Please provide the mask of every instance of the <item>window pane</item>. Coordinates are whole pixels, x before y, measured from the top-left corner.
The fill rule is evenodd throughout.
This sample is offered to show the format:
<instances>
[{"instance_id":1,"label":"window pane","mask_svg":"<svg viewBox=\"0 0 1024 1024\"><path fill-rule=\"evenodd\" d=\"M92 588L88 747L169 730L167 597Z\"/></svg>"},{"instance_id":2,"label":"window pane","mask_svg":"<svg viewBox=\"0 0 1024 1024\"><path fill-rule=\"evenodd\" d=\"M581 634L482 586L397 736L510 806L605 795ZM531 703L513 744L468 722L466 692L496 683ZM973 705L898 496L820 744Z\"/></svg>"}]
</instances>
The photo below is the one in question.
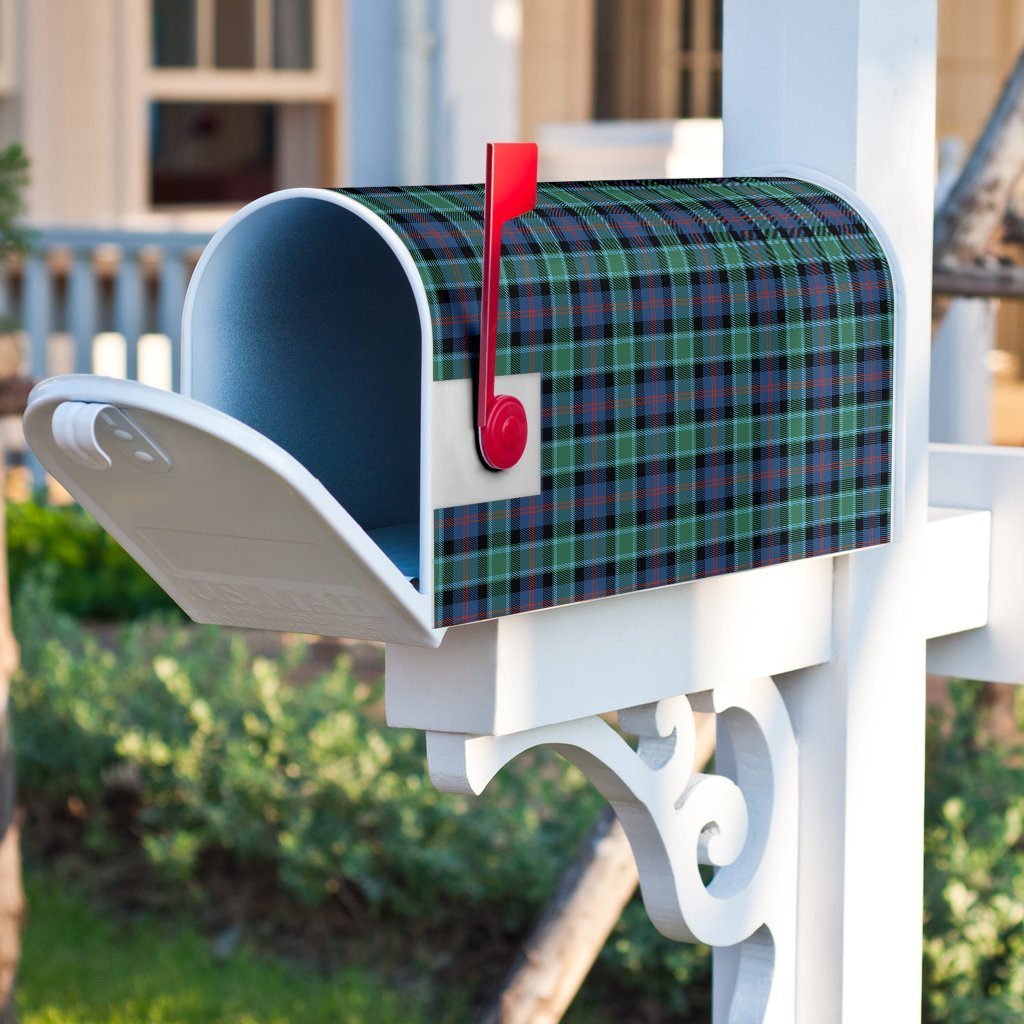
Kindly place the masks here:
<instances>
[{"instance_id":1,"label":"window pane","mask_svg":"<svg viewBox=\"0 0 1024 1024\"><path fill-rule=\"evenodd\" d=\"M277 129L276 109L272 104L156 103L151 106L151 203L156 206L168 204L241 204L273 190L275 186L274 157Z\"/></svg>"},{"instance_id":2,"label":"window pane","mask_svg":"<svg viewBox=\"0 0 1024 1024\"><path fill-rule=\"evenodd\" d=\"M194 67L196 63L196 0L152 0L153 63L155 67Z\"/></svg>"},{"instance_id":3,"label":"window pane","mask_svg":"<svg viewBox=\"0 0 1024 1024\"><path fill-rule=\"evenodd\" d=\"M680 117L690 117L694 116L693 104L693 76L690 68L685 68L680 73L678 108Z\"/></svg>"},{"instance_id":4,"label":"window pane","mask_svg":"<svg viewBox=\"0 0 1024 1024\"><path fill-rule=\"evenodd\" d=\"M683 0L681 5L680 40L680 46L681 50L688 53L694 50L694 7L693 0Z\"/></svg>"},{"instance_id":5,"label":"window pane","mask_svg":"<svg viewBox=\"0 0 1024 1024\"><path fill-rule=\"evenodd\" d=\"M622 59L617 49L615 0L597 0L595 9L594 94L594 117L599 120L610 119L621 115L617 109L616 96L617 75L616 70Z\"/></svg>"},{"instance_id":6,"label":"window pane","mask_svg":"<svg viewBox=\"0 0 1024 1024\"><path fill-rule=\"evenodd\" d=\"M313 31L312 0L274 0L273 45L273 64L276 69L311 69L313 65Z\"/></svg>"},{"instance_id":7,"label":"window pane","mask_svg":"<svg viewBox=\"0 0 1024 1024\"><path fill-rule=\"evenodd\" d=\"M215 65L220 68L253 68L255 61L255 23L254 0L216 0L215 15Z\"/></svg>"}]
</instances>

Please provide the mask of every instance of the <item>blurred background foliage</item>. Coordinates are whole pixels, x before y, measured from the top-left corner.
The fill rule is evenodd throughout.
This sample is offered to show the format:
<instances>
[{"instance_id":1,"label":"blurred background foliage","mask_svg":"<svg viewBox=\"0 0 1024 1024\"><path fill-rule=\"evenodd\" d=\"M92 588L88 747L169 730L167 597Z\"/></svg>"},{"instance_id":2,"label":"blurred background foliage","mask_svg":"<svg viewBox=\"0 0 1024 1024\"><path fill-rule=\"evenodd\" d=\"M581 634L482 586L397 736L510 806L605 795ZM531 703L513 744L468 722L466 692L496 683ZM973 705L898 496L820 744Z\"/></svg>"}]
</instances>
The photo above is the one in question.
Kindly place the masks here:
<instances>
[{"instance_id":1,"label":"blurred background foliage","mask_svg":"<svg viewBox=\"0 0 1024 1024\"><path fill-rule=\"evenodd\" d=\"M577 770L547 751L522 757L477 799L436 792L427 779L422 735L383 724L383 681L374 672L355 672L342 646L325 662L305 639L291 638L268 654L244 632L192 625L82 509L24 503L8 507L15 626L23 663L12 690L21 797L27 809L26 848L33 866L50 865L113 921L140 911L188 915L215 950L221 946L288 956L331 972L386 964L432 1020L466 1020L465 1006L486 996L601 810L601 801ZM1015 691L1017 730L992 729L984 687L954 682L930 714L925 829L926 866L923 1019L928 1022L1015 1022L1024 1019L1024 742L1020 740L1024 694ZM708 1012L708 949L664 941L634 899L622 918L568 1020L706 1021ZM466 1003L446 1017L454 992Z\"/></svg>"},{"instance_id":2,"label":"blurred background foliage","mask_svg":"<svg viewBox=\"0 0 1024 1024\"><path fill-rule=\"evenodd\" d=\"M15 630L21 645L21 668L12 690L20 791L28 812L24 839L34 864L49 858L111 908L187 905L212 939L237 931L265 951L291 950L307 961L345 963L355 943L434 981L437 999L452 986L478 1000L498 983L513 952L601 811L602 801L576 769L547 750L524 756L495 780L481 799L438 793L427 777L422 733L388 728L383 722L383 679L355 672L343 651L332 664L312 664L310 643L296 637L269 656L256 650L246 633L189 624L123 551L78 507L9 507L9 535ZM596 1000L617 1019L687 1020L707 1011L709 951L661 939L638 904L624 915L592 979ZM581 1020L601 1020L584 1000Z\"/></svg>"}]
</instances>

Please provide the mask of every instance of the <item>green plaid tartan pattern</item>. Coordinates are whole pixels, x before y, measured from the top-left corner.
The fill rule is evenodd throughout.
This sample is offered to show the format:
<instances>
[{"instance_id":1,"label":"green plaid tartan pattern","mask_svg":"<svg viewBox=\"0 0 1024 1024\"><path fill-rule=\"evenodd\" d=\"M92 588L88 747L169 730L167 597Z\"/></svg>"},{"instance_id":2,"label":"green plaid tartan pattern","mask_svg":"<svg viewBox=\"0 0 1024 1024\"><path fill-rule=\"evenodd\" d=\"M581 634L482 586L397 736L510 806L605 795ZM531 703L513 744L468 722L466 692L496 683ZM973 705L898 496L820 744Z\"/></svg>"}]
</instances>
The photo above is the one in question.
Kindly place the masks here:
<instances>
[{"instance_id":1,"label":"green plaid tartan pattern","mask_svg":"<svg viewBox=\"0 0 1024 1024\"><path fill-rule=\"evenodd\" d=\"M434 511L435 622L457 624L884 543L890 536L894 299L891 275L879 241L849 204L817 185L781 178L540 184L536 209L506 225L503 234L497 373L540 373L542 378L542 492L531 497ZM475 376L479 336L484 188L470 185L432 188L378 188L342 190L382 217L406 243L423 280L431 313L435 380Z\"/></svg>"}]
</instances>

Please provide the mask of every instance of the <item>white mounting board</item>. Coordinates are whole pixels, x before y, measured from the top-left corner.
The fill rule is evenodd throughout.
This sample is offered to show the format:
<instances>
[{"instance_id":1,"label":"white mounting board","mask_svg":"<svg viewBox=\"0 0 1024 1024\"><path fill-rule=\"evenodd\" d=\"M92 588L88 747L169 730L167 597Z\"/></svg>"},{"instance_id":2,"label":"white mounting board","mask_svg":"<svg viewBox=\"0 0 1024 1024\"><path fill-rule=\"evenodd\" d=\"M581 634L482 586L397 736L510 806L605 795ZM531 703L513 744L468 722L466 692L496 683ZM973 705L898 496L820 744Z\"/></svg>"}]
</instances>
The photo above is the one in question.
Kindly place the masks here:
<instances>
[{"instance_id":1,"label":"white mounting board","mask_svg":"<svg viewBox=\"0 0 1024 1024\"><path fill-rule=\"evenodd\" d=\"M434 731L502 735L827 662L832 656L832 557L816 558L450 628L439 649L428 654L411 646L389 645L386 652L386 707L388 724Z\"/></svg>"},{"instance_id":2,"label":"white mounting board","mask_svg":"<svg viewBox=\"0 0 1024 1024\"><path fill-rule=\"evenodd\" d=\"M928 640L982 627L988 623L990 572L991 531L992 514L988 511L932 507L928 509L926 572L923 596L925 635Z\"/></svg>"},{"instance_id":3,"label":"white mounting board","mask_svg":"<svg viewBox=\"0 0 1024 1024\"><path fill-rule=\"evenodd\" d=\"M1024 684L1024 631L1021 627L1024 616L1024 449L936 444L929 447L929 504L967 509L983 509L991 511L991 542L988 620L984 626L928 640L927 667L930 673L986 681ZM959 584L952 580L946 594L953 601L952 589Z\"/></svg>"},{"instance_id":4,"label":"white mounting board","mask_svg":"<svg viewBox=\"0 0 1024 1024\"><path fill-rule=\"evenodd\" d=\"M418 592L360 526L303 466L277 445L235 419L190 399L132 382L88 375L72 375L48 380L33 390L25 417L26 438L42 463L195 620L225 625L297 631L436 647L445 631L433 628L431 596ZM82 418L74 437L68 426L71 414ZM142 455L136 451L132 433L142 436Z\"/></svg>"}]
</instances>

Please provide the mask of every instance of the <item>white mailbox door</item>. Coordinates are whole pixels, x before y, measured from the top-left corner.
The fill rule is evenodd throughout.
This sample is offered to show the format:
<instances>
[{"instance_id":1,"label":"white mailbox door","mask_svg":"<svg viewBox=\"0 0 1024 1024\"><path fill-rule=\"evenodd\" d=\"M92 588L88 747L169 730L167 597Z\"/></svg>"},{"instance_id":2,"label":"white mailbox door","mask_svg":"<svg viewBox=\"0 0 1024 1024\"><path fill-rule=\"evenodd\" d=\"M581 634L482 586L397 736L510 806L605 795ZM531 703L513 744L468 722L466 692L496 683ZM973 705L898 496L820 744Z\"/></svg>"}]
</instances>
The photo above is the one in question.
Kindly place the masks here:
<instances>
[{"instance_id":1,"label":"white mailbox door","mask_svg":"<svg viewBox=\"0 0 1024 1024\"><path fill-rule=\"evenodd\" d=\"M434 648L445 632L434 628L430 596L415 588L415 567L403 572L302 464L264 436L221 412L181 396L127 381L84 375L56 377L34 389L25 419L26 438L43 464L197 622L383 640Z\"/></svg>"}]
</instances>

